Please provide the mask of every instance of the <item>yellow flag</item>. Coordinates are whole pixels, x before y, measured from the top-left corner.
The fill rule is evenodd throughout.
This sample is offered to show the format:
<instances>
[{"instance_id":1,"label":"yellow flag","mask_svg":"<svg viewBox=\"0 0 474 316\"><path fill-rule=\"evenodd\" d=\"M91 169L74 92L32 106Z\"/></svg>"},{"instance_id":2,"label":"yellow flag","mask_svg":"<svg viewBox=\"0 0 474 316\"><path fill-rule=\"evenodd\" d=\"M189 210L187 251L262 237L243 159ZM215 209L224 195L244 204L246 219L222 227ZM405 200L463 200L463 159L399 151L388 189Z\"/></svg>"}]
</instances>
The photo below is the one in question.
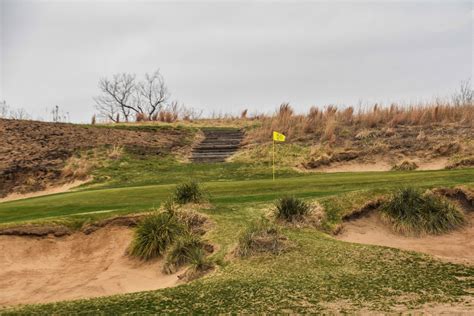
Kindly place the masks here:
<instances>
[{"instance_id":1,"label":"yellow flag","mask_svg":"<svg viewBox=\"0 0 474 316\"><path fill-rule=\"evenodd\" d=\"M282 134L275 131L273 133L273 140L275 141L284 142L286 137Z\"/></svg>"}]
</instances>

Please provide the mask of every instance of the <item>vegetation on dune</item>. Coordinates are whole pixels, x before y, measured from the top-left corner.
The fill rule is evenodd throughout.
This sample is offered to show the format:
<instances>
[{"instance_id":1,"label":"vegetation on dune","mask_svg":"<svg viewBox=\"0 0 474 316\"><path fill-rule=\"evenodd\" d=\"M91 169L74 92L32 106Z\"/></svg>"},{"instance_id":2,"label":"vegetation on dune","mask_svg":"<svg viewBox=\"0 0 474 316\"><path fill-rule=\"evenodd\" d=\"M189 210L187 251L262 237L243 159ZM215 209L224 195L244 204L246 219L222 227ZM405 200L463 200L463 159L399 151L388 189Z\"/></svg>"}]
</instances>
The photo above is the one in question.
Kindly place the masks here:
<instances>
[{"instance_id":1,"label":"vegetation on dune","mask_svg":"<svg viewBox=\"0 0 474 316\"><path fill-rule=\"evenodd\" d=\"M187 255L187 262L189 263L189 267L186 271L184 277L189 281L196 279L200 277L214 268L214 262L206 256L206 252L203 248L195 247L191 247Z\"/></svg>"},{"instance_id":2,"label":"vegetation on dune","mask_svg":"<svg viewBox=\"0 0 474 316\"><path fill-rule=\"evenodd\" d=\"M276 218L281 219L291 222L291 221L300 220L304 217L309 214L310 210L310 205L304 201L300 199L293 196L287 196L280 198L276 203L275 208Z\"/></svg>"},{"instance_id":3,"label":"vegetation on dune","mask_svg":"<svg viewBox=\"0 0 474 316\"><path fill-rule=\"evenodd\" d=\"M434 194L424 193L421 190L410 187L398 190L386 203L382 205L381 211L384 219L389 222L396 231L407 234L441 234L461 226L465 221L463 213L445 199Z\"/></svg>"},{"instance_id":4,"label":"vegetation on dune","mask_svg":"<svg viewBox=\"0 0 474 316\"><path fill-rule=\"evenodd\" d=\"M183 224L180 223L175 215L169 212L162 212L160 213L152 214L144 219L138 224L130 249L130 254L143 260L148 260L163 255L167 247L180 235L184 233L186 229Z\"/></svg>"},{"instance_id":5,"label":"vegetation on dune","mask_svg":"<svg viewBox=\"0 0 474 316\"><path fill-rule=\"evenodd\" d=\"M415 170L419 167L418 166L415 162L406 161L404 161L401 163L393 166L391 170L394 171L408 171Z\"/></svg>"},{"instance_id":6,"label":"vegetation on dune","mask_svg":"<svg viewBox=\"0 0 474 316\"><path fill-rule=\"evenodd\" d=\"M163 270L167 273L172 273L181 267L187 264L192 263L199 261L199 258L197 258L205 246L205 244L200 237L194 234L189 233L185 233L177 239L172 245L166 255L166 262Z\"/></svg>"},{"instance_id":7,"label":"vegetation on dune","mask_svg":"<svg viewBox=\"0 0 474 316\"><path fill-rule=\"evenodd\" d=\"M181 204L192 203L201 203L204 199L204 193L202 187L198 183L194 181L183 183L177 186L174 193L174 197L177 203Z\"/></svg>"},{"instance_id":8,"label":"vegetation on dune","mask_svg":"<svg viewBox=\"0 0 474 316\"><path fill-rule=\"evenodd\" d=\"M287 248L287 238L281 233L281 229L276 225L265 218L261 218L250 223L249 225L241 234L238 241L238 245L235 250L236 256L245 257L261 253L279 254Z\"/></svg>"}]
</instances>

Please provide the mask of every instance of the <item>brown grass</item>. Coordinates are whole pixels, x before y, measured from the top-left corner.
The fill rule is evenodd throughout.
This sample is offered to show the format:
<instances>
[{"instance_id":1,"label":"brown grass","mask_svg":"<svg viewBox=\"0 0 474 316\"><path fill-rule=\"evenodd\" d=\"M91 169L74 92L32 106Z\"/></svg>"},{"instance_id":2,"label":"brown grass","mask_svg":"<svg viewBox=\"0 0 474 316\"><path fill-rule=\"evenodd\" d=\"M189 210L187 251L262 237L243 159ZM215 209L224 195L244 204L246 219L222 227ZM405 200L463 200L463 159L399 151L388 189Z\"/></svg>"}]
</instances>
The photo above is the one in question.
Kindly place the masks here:
<instances>
[{"instance_id":1,"label":"brown grass","mask_svg":"<svg viewBox=\"0 0 474 316\"><path fill-rule=\"evenodd\" d=\"M354 107L338 108L331 105L321 109L312 106L307 115L295 114L291 106L287 103L282 104L273 116L261 117L261 126L249 133L249 140L257 142L269 141L272 131L278 131L287 135L289 140L296 141L314 136L331 143L342 133L352 130L362 131L368 129L376 128L385 129L388 133L391 128L399 126L422 126L426 127L435 124L445 124L454 123L466 126L474 126L474 107L473 103L458 105L448 102L443 103L438 100L431 103L406 106L392 104L387 107L376 104L371 107L361 107L356 111Z\"/></svg>"}]
</instances>

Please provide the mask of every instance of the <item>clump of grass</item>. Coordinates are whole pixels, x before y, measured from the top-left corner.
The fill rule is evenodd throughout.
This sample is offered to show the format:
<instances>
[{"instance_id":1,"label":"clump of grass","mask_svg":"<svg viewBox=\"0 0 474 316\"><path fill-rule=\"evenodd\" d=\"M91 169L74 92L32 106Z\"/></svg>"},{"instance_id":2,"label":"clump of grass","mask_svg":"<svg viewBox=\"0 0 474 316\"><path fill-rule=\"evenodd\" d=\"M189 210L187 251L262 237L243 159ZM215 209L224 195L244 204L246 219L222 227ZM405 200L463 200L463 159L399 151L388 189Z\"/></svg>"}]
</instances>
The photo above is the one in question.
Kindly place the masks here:
<instances>
[{"instance_id":1,"label":"clump of grass","mask_svg":"<svg viewBox=\"0 0 474 316\"><path fill-rule=\"evenodd\" d=\"M287 248L287 238L283 236L278 226L268 220L269 219L262 218L257 221L252 222L244 232L240 235L237 247L235 251L236 255L240 257L245 257L260 253L265 253L280 254L283 250Z\"/></svg>"},{"instance_id":2,"label":"clump of grass","mask_svg":"<svg viewBox=\"0 0 474 316\"><path fill-rule=\"evenodd\" d=\"M204 194L202 189L198 183L194 181L190 181L177 186L174 193L175 200L178 204L195 203L201 203L204 199Z\"/></svg>"},{"instance_id":3,"label":"clump of grass","mask_svg":"<svg viewBox=\"0 0 474 316\"><path fill-rule=\"evenodd\" d=\"M289 196L285 196L277 201L275 207L276 205L276 218L281 219L291 222L291 221L300 220L305 216L309 214L310 210L310 206L302 200L295 197Z\"/></svg>"},{"instance_id":4,"label":"clump of grass","mask_svg":"<svg viewBox=\"0 0 474 316\"><path fill-rule=\"evenodd\" d=\"M402 162L402 163L394 165L391 169L393 171L410 171L418 169L418 165L414 162L406 161L406 160Z\"/></svg>"},{"instance_id":5,"label":"clump of grass","mask_svg":"<svg viewBox=\"0 0 474 316\"><path fill-rule=\"evenodd\" d=\"M166 262L163 270L167 273L173 273L179 268L185 265L196 261L196 253L203 249L205 245L199 236L189 233L187 233L180 237L174 242L166 256Z\"/></svg>"},{"instance_id":6,"label":"clump of grass","mask_svg":"<svg viewBox=\"0 0 474 316\"><path fill-rule=\"evenodd\" d=\"M136 229L134 238L131 245L130 254L135 257L139 258L143 260L148 260L162 255L166 249L179 235L183 234L186 230L185 226L180 223L178 219L173 213L167 212L161 212L147 217L139 223Z\"/></svg>"},{"instance_id":7,"label":"clump of grass","mask_svg":"<svg viewBox=\"0 0 474 316\"><path fill-rule=\"evenodd\" d=\"M401 189L392 195L390 199L382 205L381 209L383 218L391 224L396 231L406 234L441 234L461 226L466 221L463 213L445 199L433 194L424 194L419 190L409 187Z\"/></svg>"},{"instance_id":8,"label":"clump of grass","mask_svg":"<svg viewBox=\"0 0 474 316\"><path fill-rule=\"evenodd\" d=\"M206 253L203 248L193 247L189 251L187 258L189 262L190 266L186 272L184 276L189 281L193 280L202 276L214 268L214 262L206 256Z\"/></svg>"}]
</instances>

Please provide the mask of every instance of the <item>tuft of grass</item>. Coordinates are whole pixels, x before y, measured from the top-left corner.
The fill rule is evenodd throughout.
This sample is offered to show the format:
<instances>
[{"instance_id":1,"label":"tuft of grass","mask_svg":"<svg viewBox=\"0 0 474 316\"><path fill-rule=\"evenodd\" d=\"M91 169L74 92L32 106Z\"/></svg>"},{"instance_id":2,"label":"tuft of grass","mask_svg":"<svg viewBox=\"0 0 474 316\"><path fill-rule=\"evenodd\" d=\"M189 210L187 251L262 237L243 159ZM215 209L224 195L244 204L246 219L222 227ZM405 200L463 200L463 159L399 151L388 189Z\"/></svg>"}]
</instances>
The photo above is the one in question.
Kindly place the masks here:
<instances>
[{"instance_id":1,"label":"tuft of grass","mask_svg":"<svg viewBox=\"0 0 474 316\"><path fill-rule=\"evenodd\" d=\"M169 273L173 273L179 268L194 261L195 261L196 251L204 248L204 243L199 236L189 233L187 233L180 237L175 241L166 255L166 262L164 268L164 272Z\"/></svg>"},{"instance_id":2,"label":"tuft of grass","mask_svg":"<svg viewBox=\"0 0 474 316\"><path fill-rule=\"evenodd\" d=\"M189 249L188 257L190 268L186 271L185 276L188 281L193 280L202 276L214 268L214 262L206 256L204 249L199 247L193 247Z\"/></svg>"},{"instance_id":3,"label":"tuft of grass","mask_svg":"<svg viewBox=\"0 0 474 316\"><path fill-rule=\"evenodd\" d=\"M161 212L147 217L137 225L135 235L130 248L130 254L133 256L143 260L148 260L162 255L170 244L180 235L186 231L185 227L180 223L178 219L173 213L165 212Z\"/></svg>"},{"instance_id":4,"label":"tuft of grass","mask_svg":"<svg viewBox=\"0 0 474 316\"><path fill-rule=\"evenodd\" d=\"M418 169L418 165L414 162L406 161L406 160L402 162L402 163L394 165L391 169L393 171L410 171Z\"/></svg>"},{"instance_id":5,"label":"tuft of grass","mask_svg":"<svg viewBox=\"0 0 474 316\"><path fill-rule=\"evenodd\" d=\"M310 208L309 204L298 198L291 196L285 196L277 201L275 205L276 207L275 213L278 219L282 219L288 221L300 220L310 212Z\"/></svg>"},{"instance_id":6,"label":"tuft of grass","mask_svg":"<svg viewBox=\"0 0 474 316\"><path fill-rule=\"evenodd\" d=\"M195 203L201 203L204 199L204 194L202 189L198 183L194 181L190 181L179 185L176 187L174 195L175 199L178 204Z\"/></svg>"},{"instance_id":7,"label":"tuft of grass","mask_svg":"<svg viewBox=\"0 0 474 316\"><path fill-rule=\"evenodd\" d=\"M280 254L286 247L286 238L282 234L279 227L265 218L262 218L251 223L246 230L242 232L239 238L238 245L235 251L236 255L240 257L246 257L260 253L265 253Z\"/></svg>"},{"instance_id":8,"label":"tuft of grass","mask_svg":"<svg viewBox=\"0 0 474 316\"><path fill-rule=\"evenodd\" d=\"M381 209L382 213L382 217L392 225L395 231L406 234L441 234L461 226L466 221L463 213L445 199L433 194L424 194L421 190L410 187L406 187L399 190L393 194L389 200L382 205Z\"/></svg>"}]
</instances>

